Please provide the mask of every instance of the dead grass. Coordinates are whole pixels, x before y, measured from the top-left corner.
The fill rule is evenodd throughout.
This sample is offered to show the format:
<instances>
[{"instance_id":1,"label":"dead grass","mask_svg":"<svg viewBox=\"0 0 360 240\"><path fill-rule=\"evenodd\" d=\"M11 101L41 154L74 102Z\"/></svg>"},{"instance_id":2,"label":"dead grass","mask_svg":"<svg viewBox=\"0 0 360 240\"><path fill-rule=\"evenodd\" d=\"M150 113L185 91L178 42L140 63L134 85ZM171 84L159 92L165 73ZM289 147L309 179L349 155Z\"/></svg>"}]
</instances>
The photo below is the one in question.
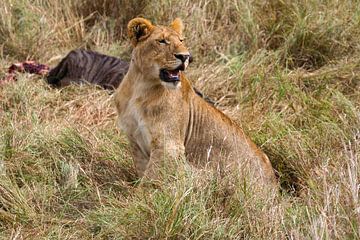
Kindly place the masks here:
<instances>
[{"instance_id":1,"label":"dead grass","mask_svg":"<svg viewBox=\"0 0 360 240\"><path fill-rule=\"evenodd\" d=\"M186 74L195 85L216 101L216 105L236 120L259 146L267 153L277 172L281 186L281 194L276 198L270 198L238 181L230 192L225 186L228 179L219 179L206 171L198 172L185 168L184 172L175 175L160 188L138 186L126 140L115 125L116 116L110 94L93 86L72 86L59 90L51 89L43 80L21 73L18 82L0 85L0 194L0 239L356 239L360 238L359 176L360 140L360 75L359 40L360 8L354 1L210 1L148 1L139 5L134 1L49 1L5 0L0 8L0 77L5 74L6 67L13 61L29 58L52 64L74 47L86 47L129 59L130 50L123 27L129 19L140 14L157 23L168 23L176 16L182 17L186 24L186 41L196 59Z\"/></svg>"}]
</instances>

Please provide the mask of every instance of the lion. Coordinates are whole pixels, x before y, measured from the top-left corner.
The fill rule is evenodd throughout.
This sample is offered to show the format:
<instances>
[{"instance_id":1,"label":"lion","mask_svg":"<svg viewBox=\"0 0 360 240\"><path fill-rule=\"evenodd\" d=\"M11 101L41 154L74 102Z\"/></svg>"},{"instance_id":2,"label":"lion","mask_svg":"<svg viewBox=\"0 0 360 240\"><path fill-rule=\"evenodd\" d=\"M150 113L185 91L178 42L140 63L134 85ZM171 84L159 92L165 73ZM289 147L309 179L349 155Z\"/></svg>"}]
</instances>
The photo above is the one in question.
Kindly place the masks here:
<instances>
[{"instance_id":1,"label":"lion","mask_svg":"<svg viewBox=\"0 0 360 240\"><path fill-rule=\"evenodd\" d=\"M276 181L274 171L268 157L248 138L237 124L222 112L207 102L195 93L190 82L185 76L184 72L189 64L190 53L185 45L182 35L183 25L181 19L177 18L168 26L154 25L148 20L143 18L134 18L128 24L128 35L133 46L132 56L128 72L125 76L121 85L117 88L114 98L118 116L118 122L121 129L126 135L129 141L135 167L139 176L151 179L159 179L159 170L164 164L185 157L186 161L196 168L207 167L219 169L224 172L233 170L245 173L251 178L268 185Z\"/></svg>"}]
</instances>

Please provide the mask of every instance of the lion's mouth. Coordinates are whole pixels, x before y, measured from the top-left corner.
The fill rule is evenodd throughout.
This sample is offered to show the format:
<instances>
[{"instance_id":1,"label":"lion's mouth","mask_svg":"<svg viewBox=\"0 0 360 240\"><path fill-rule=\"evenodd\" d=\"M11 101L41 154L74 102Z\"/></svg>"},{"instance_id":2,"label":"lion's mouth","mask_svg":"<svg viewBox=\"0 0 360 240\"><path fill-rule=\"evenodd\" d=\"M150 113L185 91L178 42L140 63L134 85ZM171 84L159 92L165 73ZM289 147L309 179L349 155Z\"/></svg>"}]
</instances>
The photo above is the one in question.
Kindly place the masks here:
<instances>
[{"instance_id":1,"label":"lion's mouth","mask_svg":"<svg viewBox=\"0 0 360 240\"><path fill-rule=\"evenodd\" d=\"M178 68L173 70L163 69L160 70L160 78L162 81L169 82L176 82L180 81L180 71L183 70L184 70L184 68L183 64L178 67Z\"/></svg>"}]
</instances>

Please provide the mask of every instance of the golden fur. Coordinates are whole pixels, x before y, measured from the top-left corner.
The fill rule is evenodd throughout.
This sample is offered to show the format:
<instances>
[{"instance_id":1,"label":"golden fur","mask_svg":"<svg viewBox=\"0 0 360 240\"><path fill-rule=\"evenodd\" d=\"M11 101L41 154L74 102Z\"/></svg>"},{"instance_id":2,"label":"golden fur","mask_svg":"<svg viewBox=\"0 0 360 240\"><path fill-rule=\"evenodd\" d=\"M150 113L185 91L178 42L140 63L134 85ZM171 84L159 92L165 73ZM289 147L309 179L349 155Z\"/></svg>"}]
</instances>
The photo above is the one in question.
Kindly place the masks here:
<instances>
[{"instance_id":1,"label":"golden fur","mask_svg":"<svg viewBox=\"0 0 360 240\"><path fill-rule=\"evenodd\" d=\"M183 156L193 165L199 167L209 166L224 171L237 169L240 173L244 173L259 182L267 183L275 182L274 172L270 162L265 154L246 136L240 127L220 111L206 102L196 94L183 73L187 65L188 51L182 40L183 25L180 19L176 19L170 26L156 26L146 19L140 18L135 18L128 23L128 33L134 48L129 70L115 94L115 101L119 119L119 126L126 134L130 142L136 169L139 175L153 179L158 177L158 169L166 161L172 161ZM179 74L179 81L169 81L175 78L180 65L184 67ZM165 82L159 76L162 69L165 69Z\"/></svg>"}]
</instances>

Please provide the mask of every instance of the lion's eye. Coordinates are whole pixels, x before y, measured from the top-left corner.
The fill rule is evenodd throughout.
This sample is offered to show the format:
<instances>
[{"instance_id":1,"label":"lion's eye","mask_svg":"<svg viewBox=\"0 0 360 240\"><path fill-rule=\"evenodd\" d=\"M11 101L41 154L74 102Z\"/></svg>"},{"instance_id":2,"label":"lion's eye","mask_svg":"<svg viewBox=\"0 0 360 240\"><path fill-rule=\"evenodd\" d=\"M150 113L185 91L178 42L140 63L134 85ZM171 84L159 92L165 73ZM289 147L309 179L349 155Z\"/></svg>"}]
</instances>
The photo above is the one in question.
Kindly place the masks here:
<instances>
[{"instance_id":1,"label":"lion's eye","mask_svg":"<svg viewBox=\"0 0 360 240\"><path fill-rule=\"evenodd\" d=\"M184 40L185 39L180 39L180 42L183 42Z\"/></svg>"},{"instance_id":2,"label":"lion's eye","mask_svg":"<svg viewBox=\"0 0 360 240\"><path fill-rule=\"evenodd\" d=\"M157 41L161 44L168 44L168 43L165 39L161 39Z\"/></svg>"}]
</instances>

